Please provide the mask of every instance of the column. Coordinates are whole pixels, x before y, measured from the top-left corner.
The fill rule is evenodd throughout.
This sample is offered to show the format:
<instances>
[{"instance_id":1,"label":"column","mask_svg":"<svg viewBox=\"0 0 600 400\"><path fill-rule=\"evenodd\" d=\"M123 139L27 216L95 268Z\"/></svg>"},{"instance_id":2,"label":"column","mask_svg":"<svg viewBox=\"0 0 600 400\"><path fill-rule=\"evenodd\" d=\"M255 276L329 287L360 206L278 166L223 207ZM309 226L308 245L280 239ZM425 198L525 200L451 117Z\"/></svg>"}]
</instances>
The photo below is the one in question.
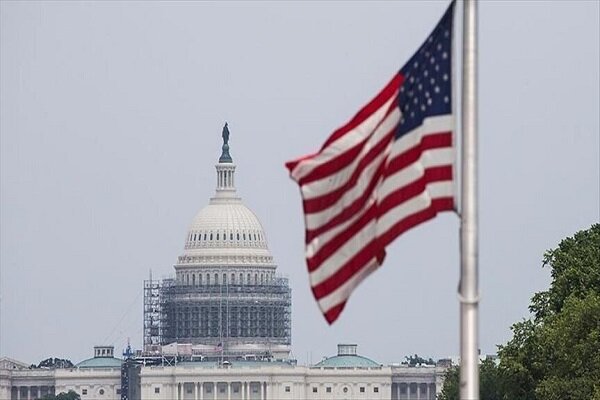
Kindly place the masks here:
<instances>
[{"instance_id":1,"label":"column","mask_svg":"<svg viewBox=\"0 0 600 400\"><path fill-rule=\"evenodd\" d=\"M246 400L245 389L246 391L246 382L241 382L240 391L241 389L241 398L242 400Z\"/></svg>"},{"instance_id":2,"label":"column","mask_svg":"<svg viewBox=\"0 0 600 400\"><path fill-rule=\"evenodd\" d=\"M417 399L421 400L421 383L418 383L417 386Z\"/></svg>"},{"instance_id":3,"label":"column","mask_svg":"<svg viewBox=\"0 0 600 400\"><path fill-rule=\"evenodd\" d=\"M17 390L17 400L20 400L21 398L21 390L20 386L16 386Z\"/></svg>"},{"instance_id":4,"label":"column","mask_svg":"<svg viewBox=\"0 0 600 400\"><path fill-rule=\"evenodd\" d=\"M268 398L268 382L266 382L264 383L265 387L265 391L264 396L265 400Z\"/></svg>"},{"instance_id":5,"label":"column","mask_svg":"<svg viewBox=\"0 0 600 400\"><path fill-rule=\"evenodd\" d=\"M264 395L264 389L263 382L259 382L260 386L260 398L261 400L265 400Z\"/></svg>"},{"instance_id":6,"label":"column","mask_svg":"<svg viewBox=\"0 0 600 400\"><path fill-rule=\"evenodd\" d=\"M218 384L219 383L215 381L214 383L213 381L213 400L216 400L217 396Z\"/></svg>"},{"instance_id":7,"label":"column","mask_svg":"<svg viewBox=\"0 0 600 400\"><path fill-rule=\"evenodd\" d=\"M227 382L227 400L231 400L231 382Z\"/></svg>"},{"instance_id":8,"label":"column","mask_svg":"<svg viewBox=\"0 0 600 400\"><path fill-rule=\"evenodd\" d=\"M198 383L196 382L193 383L194 387L194 400L198 400Z\"/></svg>"},{"instance_id":9,"label":"column","mask_svg":"<svg viewBox=\"0 0 600 400\"><path fill-rule=\"evenodd\" d=\"M201 382L197 385L199 385L200 396L199 400L203 400L203 392L204 394L203 382Z\"/></svg>"}]
</instances>

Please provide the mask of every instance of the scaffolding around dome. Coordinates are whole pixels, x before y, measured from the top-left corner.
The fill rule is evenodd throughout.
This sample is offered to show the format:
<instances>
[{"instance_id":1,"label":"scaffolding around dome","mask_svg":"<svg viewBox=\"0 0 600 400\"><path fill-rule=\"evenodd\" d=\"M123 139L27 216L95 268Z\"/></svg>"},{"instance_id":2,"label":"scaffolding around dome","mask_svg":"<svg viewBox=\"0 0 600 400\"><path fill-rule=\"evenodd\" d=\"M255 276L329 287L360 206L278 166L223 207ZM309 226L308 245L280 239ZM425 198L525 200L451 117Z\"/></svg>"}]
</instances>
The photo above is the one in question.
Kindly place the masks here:
<instances>
[{"instance_id":1,"label":"scaffolding around dome","mask_svg":"<svg viewBox=\"0 0 600 400\"><path fill-rule=\"evenodd\" d=\"M144 350L148 353L164 353L172 344L189 345L187 352L204 360L219 359L288 359L291 348L291 292L287 278L275 277L270 280L256 285L239 283L230 284L225 282L197 286L179 285L175 279L153 280L144 280Z\"/></svg>"}]
</instances>

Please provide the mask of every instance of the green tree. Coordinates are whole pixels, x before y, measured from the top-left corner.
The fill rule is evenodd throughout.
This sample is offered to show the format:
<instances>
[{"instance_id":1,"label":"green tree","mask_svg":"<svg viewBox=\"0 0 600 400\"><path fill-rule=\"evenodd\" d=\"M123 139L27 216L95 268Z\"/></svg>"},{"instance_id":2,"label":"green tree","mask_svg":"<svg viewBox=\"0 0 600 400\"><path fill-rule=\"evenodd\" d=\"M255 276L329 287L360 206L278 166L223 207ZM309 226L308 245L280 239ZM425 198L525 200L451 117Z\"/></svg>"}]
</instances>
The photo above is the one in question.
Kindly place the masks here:
<instances>
[{"instance_id":1,"label":"green tree","mask_svg":"<svg viewBox=\"0 0 600 400\"><path fill-rule=\"evenodd\" d=\"M503 381L498 366L494 360L489 358L484 360L480 363L480 398L483 400L503 400ZM444 383L442 390L438 398L440 400L459 400L459 366L452 366L446 371Z\"/></svg>"},{"instance_id":2,"label":"green tree","mask_svg":"<svg viewBox=\"0 0 600 400\"><path fill-rule=\"evenodd\" d=\"M572 237L564 239L557 248L546 252L543 258L543 266L551 269L552 281L548 290L537 293L532 297L530 308L533 317L516 323L511 327L514 336L507 344L499 347L499 364L480 364L480 388L482 400L600 400L600 224L594 224L590 229L578 232ZM459 380L458 366L448 370L440 400L458 400Z\"/></svg>"},{"instance_id":3,"label":"green tree","mask_svg":"<svg viewBox=\"0 0 600 400\"><path fill-rule=\"evenodd\" d=\"M436 365L435 361L431 358L427 359L425 359L416 354L413 356L407 356L406 355L405 360L402 364L403 364L411 366L415 366L419 364L422 365Z\"/></svg>"},{"instance_id":4,"label":"green tree","mask_svg":"<svg viewBox=\"0 0 600 400\"><path fill-rule=\"evenodd\" d=\"M500 368L502 374L505 398L517 400L559 400L600 399L600 224L595 224L590 229L576 233L573 237L564 239L557 248L549 251L544 255L543 266L551 268L552 281L549 289L535 294L530 306L533 317L512 325L513 337L505 346L499 346Z\"/></svg>"},{"instance_id":5,"label":"green tree","mask_svg":"<svg viewBox=\"0 0 600 400\"><path fill-rule=\"evenodd\" d=\"M66 393L62 392L56 395L48 395L43 397L42 400L79 400L81 399L79 394L72 390L70 390Z\"/></svg>"}]
</instances>

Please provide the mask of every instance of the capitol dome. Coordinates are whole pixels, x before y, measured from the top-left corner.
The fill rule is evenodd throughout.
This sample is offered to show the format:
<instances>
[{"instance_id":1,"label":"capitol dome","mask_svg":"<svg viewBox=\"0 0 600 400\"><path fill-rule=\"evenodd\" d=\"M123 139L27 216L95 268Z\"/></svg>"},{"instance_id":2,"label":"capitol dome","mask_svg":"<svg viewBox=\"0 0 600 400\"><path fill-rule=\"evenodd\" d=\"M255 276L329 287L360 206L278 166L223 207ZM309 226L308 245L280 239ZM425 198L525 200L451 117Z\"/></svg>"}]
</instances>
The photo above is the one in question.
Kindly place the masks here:
<instances>
[{"instance_id":1,"label":"capitol dome","mask_svg":"<svg viewBox=\"0 0 600 400\"><path fill-rule=\"evenodd\" d=\"M223 129L222 153L216 166L217 178L216 192L207 205L200 210L193 219L186 234L184 248L175 265L175 278L165 280L158 286L145 291L145 348L152 350L154 345L188 344L194 346L190 350L208 359L223 359L224 355L231 359L240 359L248 356L273 359L284 358L289 355L291 340L291 291L287 278L276 274L277 267L269 251L264 230L255 214L243 204L235 189L235 165L229 153L229 131L226 124Z\"/></svg>"},{"instance_id":2,"label":"capitol dome","mask_svg":"<svg viewBox=\"0 0 600 400\"><path fill-rule=\"evenodd\" d=\"M224 144L222 154L216 167L217 177L217 184L215 196L211 198L209 204L200 210L194 218L188 230L183 253L175 266L176 270L187 269L197 267L218 265L223 266L257 266L271 269L275 267L272 257L268 249L266 238L263 228L255 214L243 204L235 189L235 165L229 153L229 144Z\"/></svg>"}]
</instances>

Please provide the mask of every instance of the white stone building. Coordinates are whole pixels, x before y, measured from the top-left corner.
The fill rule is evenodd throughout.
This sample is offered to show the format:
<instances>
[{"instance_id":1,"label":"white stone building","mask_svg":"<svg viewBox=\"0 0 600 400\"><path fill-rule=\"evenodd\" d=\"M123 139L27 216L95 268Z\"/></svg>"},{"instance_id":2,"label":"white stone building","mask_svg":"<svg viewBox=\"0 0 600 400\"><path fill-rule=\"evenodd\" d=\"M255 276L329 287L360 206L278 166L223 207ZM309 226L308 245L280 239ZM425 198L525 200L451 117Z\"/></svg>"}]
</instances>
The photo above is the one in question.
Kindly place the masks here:
<instances>
[{"instance_id":1,"label":"white stone building","mask_svg":"<svg viewBox=\"0 0 600 400\"><path fill-rule=\"evenodd\" d=\"M141 365L129 399L158 400L370 400L434 400L441 389L446 366L410 366L404 365L385 366L356 353L356 345L339 345L337 355L310 366L300 366L288 361L235 361L222 363L214 361L188 361L178 362L173 365ZM7 359L0 359L0 400L34 400L46 394L66 392L73 390L79 394L82 400L117 400L125 398L122 389L122 360L109 356L100 356L96 353L95 357L81 362L74 368L56 369L29 369L26 364Z\"/></svg>"}]
</instances>

